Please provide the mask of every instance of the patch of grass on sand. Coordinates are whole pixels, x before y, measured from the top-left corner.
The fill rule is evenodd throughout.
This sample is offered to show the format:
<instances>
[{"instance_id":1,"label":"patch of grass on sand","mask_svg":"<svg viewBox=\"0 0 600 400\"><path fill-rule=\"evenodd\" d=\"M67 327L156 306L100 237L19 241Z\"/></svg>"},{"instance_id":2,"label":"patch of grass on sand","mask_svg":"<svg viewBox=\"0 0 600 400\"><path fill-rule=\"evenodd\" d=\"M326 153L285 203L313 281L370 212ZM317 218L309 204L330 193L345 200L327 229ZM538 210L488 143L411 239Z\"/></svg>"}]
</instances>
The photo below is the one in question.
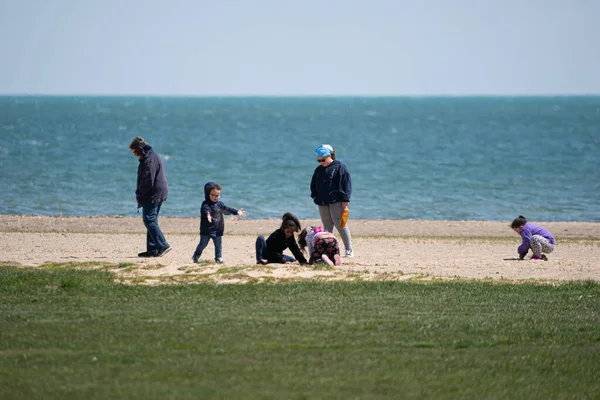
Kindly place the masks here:
<instances>
[{"instance_id":1,"label":"patch of grass on sand","mask_svg":"<svg viewBox=\"0 0 600 400\"><path fill-rule=\"evenodd\" d=\"M155 270L164 268L165 266L161 264L147 264L149 265L145 265L139 266L139 269L144 270ZM131 265L135 265L137 264L133 264Z\"/></svg>"},{"instance_id":2,"label":"patch of grass on sand","mask_svg":"<svg viewBox=\"0 0 600 400\"><path fill-rule=\"evenodd\" d=\"M113 273L94 269L4 267L0 267L0 396L9 399L71 399L94 398L156 399L267 398L380 399L414 398L445 399L497 399L600 398L600 285L591 281L546 285L533 283L513 284L451 281L387 282L301 282L234 285L196 284L126 285L115 282Z\"/></svg>"},{"instance_id":3,"label":"patch of grass on sand","mask_svg":"<svg viewBox=\"0 0 600 400\"><path fill-rule=\"evenodd\" d=\"M115 264L104 262L89 261L87 262L67 262L61 263L51 262L45 263L39 266L39 268L48 270L69 269L107 269L114 268ZM136 264L130 263L131 266Z\"/></svg>"},{"instance_id":4,"label":"patch of grass on sand","mask_svg":"<svg viewBox=\"0 0 600 400\"><path fill-rule=\"evenodd\" d=\"M334 271L335 269L334 267L326 264L327 263L321 262L320 263L316 263L311 266L313 270L320 271Z\"/></svg>"}]
</instances>

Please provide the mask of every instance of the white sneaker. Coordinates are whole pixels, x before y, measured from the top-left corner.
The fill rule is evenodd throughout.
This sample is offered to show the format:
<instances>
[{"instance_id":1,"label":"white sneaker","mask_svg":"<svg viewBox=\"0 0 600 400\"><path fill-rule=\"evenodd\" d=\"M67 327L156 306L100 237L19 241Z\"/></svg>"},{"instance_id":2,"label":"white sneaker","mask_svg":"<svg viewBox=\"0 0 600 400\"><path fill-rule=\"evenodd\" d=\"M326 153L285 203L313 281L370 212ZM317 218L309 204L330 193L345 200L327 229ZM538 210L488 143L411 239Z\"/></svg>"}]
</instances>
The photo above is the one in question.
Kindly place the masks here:
<instances>
[{"instance_id":1,"label":"white sneaker","mask_svg":"<svg viewBox=\"0 0 600 400\"><path fill-rule=\"evenodd\" d=\"M353 250L346 250L346 254L345 252L346 257L354 257L354 253Z\"/></svg>"}]
</instances>

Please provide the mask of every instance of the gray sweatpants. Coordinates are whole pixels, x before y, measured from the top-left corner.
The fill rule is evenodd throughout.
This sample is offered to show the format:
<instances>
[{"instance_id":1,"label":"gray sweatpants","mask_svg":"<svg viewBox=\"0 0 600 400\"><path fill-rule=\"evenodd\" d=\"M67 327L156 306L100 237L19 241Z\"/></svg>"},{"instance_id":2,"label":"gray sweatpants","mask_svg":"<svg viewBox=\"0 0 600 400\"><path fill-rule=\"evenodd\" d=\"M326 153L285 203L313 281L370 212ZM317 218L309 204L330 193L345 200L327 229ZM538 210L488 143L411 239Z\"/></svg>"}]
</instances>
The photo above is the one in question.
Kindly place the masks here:
<instances>
[{"instance_id":1,"label":"gray sweatpants","mask_svg":"<svg viewBox=\"0 0 600 400\"><path fill-rule=\"evenodd\" d=\"M530 245L532 252L534 256L541 257L543 253L550 253L554 250L555 246L548 241L549 240L540 235L533 235L530 240Z\"/></svg>"},{"instance_id":2,"label":"gray sweatpants","mask_svg":"<svg viewBox=\"0 0 600 400\"><path fill-rule=\"evenodd\" d=\"M347 251L353 250L351 239L351 234L347 224L343 229L340 225L343 209L340 201L332 204L323 206L319 204L318 208L324 231L333 232L334 225L336 229L337 229Z\"/></svg>"}]
</instances>

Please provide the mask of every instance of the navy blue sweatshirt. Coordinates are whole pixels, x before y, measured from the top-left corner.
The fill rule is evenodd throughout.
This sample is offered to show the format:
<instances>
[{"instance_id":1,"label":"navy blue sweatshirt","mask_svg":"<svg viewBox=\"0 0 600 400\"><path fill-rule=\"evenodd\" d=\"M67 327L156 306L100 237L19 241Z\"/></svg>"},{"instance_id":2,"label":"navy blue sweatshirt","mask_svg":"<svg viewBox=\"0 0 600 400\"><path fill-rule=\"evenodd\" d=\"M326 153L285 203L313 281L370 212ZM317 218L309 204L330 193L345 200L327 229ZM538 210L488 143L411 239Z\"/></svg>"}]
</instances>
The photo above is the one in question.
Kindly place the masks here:
<instances>
[{"instance_id":1,"label":"navy blue sweatshirt","mask_svg":"<svg viewBox=\"0 0 600 400\"><path fill-rule=\"evenodd\" d=\"M230 215L237 215L238 211L237 209L230 208L220 201L214 202L210 200L208 187L215 183L209 182L204 185L205 199L202 203L200 213L201 213L200 234L203 235L207 235L212 237L223 236L224 232L224 214ZM212 222L208 222L207 213L210 213Z\"/></svg>"},{"instance_id":2,"label":"navy blue sweatshirt","mask_svg":"<svg viewBox=\"0 0 600 400\"><path fill-rule=\"evenodd\" d=\"M310 188L311 190L311 195L316 205L327 205L338 202L350 202L352 187L350 174L345 165L338 160L334 160L329 166L325 167L320 165L316 168L312 177Z\"/></svg>"},{"instance_id":3,"label":"navy blue sweatshirt","mask_svg":"<svg viewBox=\"0 0 600 400\"><path fill-rule=\"evenodd\" d=\"M163 161L159 155L153 151L152 146L146 145L142 150L143 156L139 158L136 195L138 208L148 204L156 204L167 200L168 194L168 186Z\"/></svg>"}]
</instances>

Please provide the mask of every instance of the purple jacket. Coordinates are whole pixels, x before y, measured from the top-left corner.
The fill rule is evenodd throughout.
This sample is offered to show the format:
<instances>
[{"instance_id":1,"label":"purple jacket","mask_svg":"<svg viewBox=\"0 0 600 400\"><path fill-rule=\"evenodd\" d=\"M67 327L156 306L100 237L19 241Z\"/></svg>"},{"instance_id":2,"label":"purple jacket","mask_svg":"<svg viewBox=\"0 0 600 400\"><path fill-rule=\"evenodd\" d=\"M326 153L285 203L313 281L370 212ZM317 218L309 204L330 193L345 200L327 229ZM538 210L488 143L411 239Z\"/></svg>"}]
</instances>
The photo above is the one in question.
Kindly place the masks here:
<instances>
[{"instance_id":1,"label":"purple jacket","mask_svg":"<svg viewBox=\"0 0 600 400\"><path fill-rule=\"evenodd\" d=\"M543 237L547 239L551 244L555 245L556 243L555 239L551 233L543 227L535 225L529 222L526 222L521 231L520 234L522 238L522 244L518 248L518 253L523 256L527 254L530 248L530 240L533 235L538 235Z\"/></svg>"}]
</instances>

